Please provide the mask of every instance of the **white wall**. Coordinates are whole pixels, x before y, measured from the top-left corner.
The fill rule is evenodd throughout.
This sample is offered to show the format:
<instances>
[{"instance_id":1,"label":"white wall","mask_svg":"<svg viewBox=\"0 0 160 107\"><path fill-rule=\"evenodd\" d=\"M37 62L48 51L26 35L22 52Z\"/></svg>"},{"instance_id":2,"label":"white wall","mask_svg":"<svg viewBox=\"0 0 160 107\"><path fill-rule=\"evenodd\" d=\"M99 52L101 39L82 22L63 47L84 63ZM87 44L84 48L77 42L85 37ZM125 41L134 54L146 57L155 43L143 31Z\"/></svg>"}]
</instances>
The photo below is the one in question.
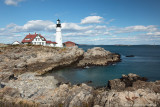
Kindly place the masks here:
<instances>
[{"instance_id":1,"label":"white wall","mask_svg":"<svg viewBox=\"0 0 160 107\"><path fill-rule=\"evenodd\" d=\"M62 42L62 40L61 29L62 28L58 27L56 29L56 44L57 42L56 47L63 47Z\"/></svg>"},{"instance_id":2,"label":"white wall","mask_svg":"<svg viewBox=\"0 0 160 107\"><path fill-rule=\"evenodd\" d=\"M12 45L16 45L20 44L20 43L16 41L12 43Z\"/></svg>"},{"instance_id":3,"label":"white wall","mask_svg":"<svg viewBox=\"0 0 160 107\"><path fill-rule=\"evenodd\" d=\"M46 41L41 40L44 39L39 36L36 36L32 42L32 44L37 45L42 45L46 46Z\"/></svg>"},{"instance_id":4,"label":"white wall","mask_svg":"<svg viewBox=\"0 0 160 107\"><path fill-rule=\"evenodd\" d=\"M55 47L57 46L54 44L46 44L46 46Z\"/></svg>"}]
</instances>

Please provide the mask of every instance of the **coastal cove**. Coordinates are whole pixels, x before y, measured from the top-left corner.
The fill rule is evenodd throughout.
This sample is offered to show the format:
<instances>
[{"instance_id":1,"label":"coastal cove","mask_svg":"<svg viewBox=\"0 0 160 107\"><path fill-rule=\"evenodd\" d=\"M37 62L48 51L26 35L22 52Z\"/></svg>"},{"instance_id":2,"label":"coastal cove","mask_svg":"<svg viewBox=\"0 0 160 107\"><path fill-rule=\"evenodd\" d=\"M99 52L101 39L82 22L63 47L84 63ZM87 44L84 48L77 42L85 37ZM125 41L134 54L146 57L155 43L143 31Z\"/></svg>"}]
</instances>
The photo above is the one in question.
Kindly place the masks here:
<instances>
[{"instance_id":1,"label":"coastal cove","mask_svg":"<svg viewBox=\"0 0 160 107\"><path fill-rule=\"evenodd\" d=\"M115 46L106 46L112 48L106 50L98 46L90 47L85 49L79 48L77 46L65 48L48 47L44 46L26 45L7 45L3 44L5 45L1 45L0 55L1 59L0 74L0 100L0 104L4 107L8 106L17 107L21 107L25 106L30 107L73 107L106 107L118 105L123 106L127 105L132 106L142 105L145 106L150 104L159 107L160 103L160 93L160 81L158 80L154 82L147 82L148 78L133 73L130 69L136 70L134 72L140 72L134 68L142 67L144 73L156 74L156 79L160 79L158 74L159 66L159 59L157 60L160 54L155 54L151 56L153 57L146 56L145 59L151 58L152 60L147 61L143 59L137 61L135 60L131 60L141 56L132 52L126 55L120 52L122 60L120 60L120 55L115 53L116 51L112 50L112 52L108 51L109 50L114 49ZM148 68L146 67L150 67L154 72L144 72ZM136 51L132 49L119 49L119 50ZM146 63L150 62L149 64L145 65L146 69L142 63ZM155 46L157 51L159 49L159 45L158 47ZM131 64L135 66L131 69ZM139 65L135 65L133 63L137 63ZM126 73L128 75L123 75ZM155 53L156 51L152 51ZM152 65L152 67L148 65ZM128 67L127 69L124 67ZM127 72L124 70L128 70Z\"/></svg>"},{"instance_id":2,"label":"coastal cove","mask_svg":"<svg viewBox=\"0 0 160 107\"><path fill-rule=\"evenodd\" d=\"M110 65L106 66L92 66L88 68L68 68L62 69L55 71L56 70L52 71L53 72L47 75L55 75L63 79L68 82L71 82L72 84L76 84L92 81L92 83L87 84L96 87L106 86L108 81L114 79L119 78L123 75L122 74L134 73L137 74L141 76L147 77L149 81L151 81L160 80L160 70L159 72L160 66L160 46L158 45L140 45L126 46L106 45L80 45L79 48L81 48L86 51L87 50L94 47L101 47L114 53L119 53L121 56L122 61L115 64ZM125 57L128 55L134 55L134 57Z\"/></svg>"}]
</instances>

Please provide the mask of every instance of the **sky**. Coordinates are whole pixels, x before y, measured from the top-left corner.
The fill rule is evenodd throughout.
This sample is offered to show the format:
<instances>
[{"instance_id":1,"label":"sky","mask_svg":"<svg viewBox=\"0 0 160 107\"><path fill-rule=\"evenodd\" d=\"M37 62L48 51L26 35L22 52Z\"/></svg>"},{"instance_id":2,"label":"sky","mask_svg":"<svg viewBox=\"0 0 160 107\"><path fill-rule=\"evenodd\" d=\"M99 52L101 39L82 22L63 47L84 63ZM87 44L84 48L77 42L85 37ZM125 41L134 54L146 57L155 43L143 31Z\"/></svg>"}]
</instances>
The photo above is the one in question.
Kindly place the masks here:
<instances>
[{"instance_id":1,"label":"sky","mask_svg":"<svg viewBox=\"0 0 160 107\"><path fill-rule=\"evenodd\" d=\"M104 45L125 44L134 45L145 44L149 44L154 45L152 44L160 45L160 0L0 0L0 43L12 43L15 41L21 41L27 34L32 33L37 33L42 35L48 40L55 41L56 25L56 20L59 18L62 24L62 36L63 42L72 41L78 44L85 44Z\"/></svg>"}]
</instances>

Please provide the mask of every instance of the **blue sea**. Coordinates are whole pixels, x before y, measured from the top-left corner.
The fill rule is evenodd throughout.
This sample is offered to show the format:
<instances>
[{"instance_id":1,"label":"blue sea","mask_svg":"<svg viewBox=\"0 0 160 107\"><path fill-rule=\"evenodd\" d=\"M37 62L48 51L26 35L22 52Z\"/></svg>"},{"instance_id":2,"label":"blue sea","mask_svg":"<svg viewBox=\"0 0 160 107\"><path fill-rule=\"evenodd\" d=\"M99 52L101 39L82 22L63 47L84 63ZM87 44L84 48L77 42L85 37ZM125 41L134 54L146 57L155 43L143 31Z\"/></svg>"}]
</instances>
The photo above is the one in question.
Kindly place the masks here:
<instances>
[{"instance_id":1,"label":"blue sea","mask_svg":"<svg viewBox=\"0 0 160 107\"><path fill-rule=\"evenodd\" d=\"M75 69L71 68L62 69L57 71L51 72L54 74L58 75L58 76L63 78L67 81L71 82L72 84L76 84L89 81L93 81L92 82L90 85L95 87L99 86L103 86L107 85L108 81L114 79L119 78L124 74L134 73L148 78L150 82L151 81L160 80L160 46L156 45L140 45L126 46L106 45L82 45L78 47L81 48L82 48L86 51L88 49L95 47L101 47L105 49L114 53L119 53L121 56L122 61L112 65L106 66L93 66L89 68L79 68ZM126 57L126 55L133 55L136 57Z\"/></svg>"}]
</instances>

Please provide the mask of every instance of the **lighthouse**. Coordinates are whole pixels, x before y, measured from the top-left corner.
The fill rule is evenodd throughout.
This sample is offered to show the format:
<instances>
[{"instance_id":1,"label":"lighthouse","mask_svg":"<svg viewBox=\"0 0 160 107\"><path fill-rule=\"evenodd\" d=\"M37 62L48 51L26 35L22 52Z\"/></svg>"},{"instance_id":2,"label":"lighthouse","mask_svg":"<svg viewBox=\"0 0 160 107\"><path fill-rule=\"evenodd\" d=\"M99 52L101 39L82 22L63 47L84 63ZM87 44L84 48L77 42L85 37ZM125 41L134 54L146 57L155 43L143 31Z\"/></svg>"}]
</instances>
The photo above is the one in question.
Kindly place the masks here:
<instances>
[{"instance_id":1,"label":"lighthouse","mask_svg":"<svg viewBox=\"0 0 160 107\"><path fill-rule=\"evenodd\" d=\"M56 44L57 42L56 47L63 47L62 42L61 28L61 24L59 19L57 20L56 29Z\"/></svg>"}]
</instances>

